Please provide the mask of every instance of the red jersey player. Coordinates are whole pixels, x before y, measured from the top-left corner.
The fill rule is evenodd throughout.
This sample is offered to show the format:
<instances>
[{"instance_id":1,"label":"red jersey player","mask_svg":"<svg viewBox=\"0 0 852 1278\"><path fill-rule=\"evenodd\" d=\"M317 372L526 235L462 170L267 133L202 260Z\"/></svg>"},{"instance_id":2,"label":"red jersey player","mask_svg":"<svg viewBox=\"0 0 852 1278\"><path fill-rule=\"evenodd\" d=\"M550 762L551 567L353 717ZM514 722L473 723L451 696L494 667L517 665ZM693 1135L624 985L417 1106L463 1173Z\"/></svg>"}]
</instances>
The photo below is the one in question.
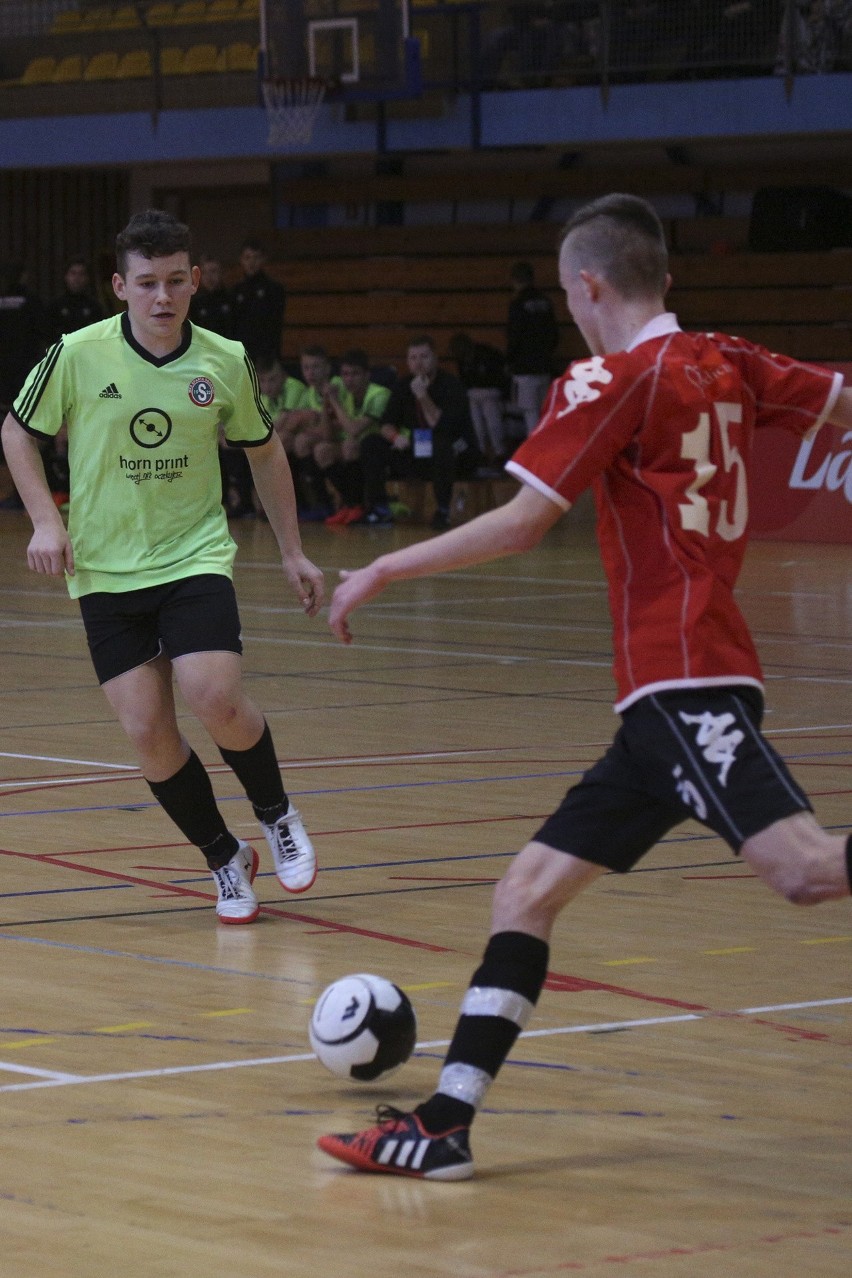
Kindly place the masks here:
<instances>
[{"instance_id":1,"label":"red jersey player","mask_svg":"<svg viewBox=\"0 0 852 1278\"><path fill-rule=\"evenodd\" d=\"M670 282L662 227L652 207L633 196L612 194L581 209L567 225L560 250L560 278L571 314L591 352L553 385L540 424L507 465L523 486L508 504L437 538L396 551L344 577L332 600L330 625L341 640L351 641L347 616L393 581L459 568L532 547L587 486L593 488L613 622L617 703L623 722L611 746L517 855L494 893L491 937L467 993L434 1095L411 1114L384 1108L377 1125L359 1133L322 1137L320 1148L359 1169L446 1180L466 1179L473 1171L468 1135L476 1110L537 1001L547 970L549 936L561 909L606 869L626 873L666 832L692 816L722 836L769 886L795 903L813 903L850 895L852 837L831 836L817 824L807 798L759 730L763 708L761 670L753 642L732 594L747 542L748 502L746 471L755 430L771 423L807 435L827 419L852 429L852 391L842 388L840 376L723 335L683 333L663 301Z\"/></svg>"}]
</instances>

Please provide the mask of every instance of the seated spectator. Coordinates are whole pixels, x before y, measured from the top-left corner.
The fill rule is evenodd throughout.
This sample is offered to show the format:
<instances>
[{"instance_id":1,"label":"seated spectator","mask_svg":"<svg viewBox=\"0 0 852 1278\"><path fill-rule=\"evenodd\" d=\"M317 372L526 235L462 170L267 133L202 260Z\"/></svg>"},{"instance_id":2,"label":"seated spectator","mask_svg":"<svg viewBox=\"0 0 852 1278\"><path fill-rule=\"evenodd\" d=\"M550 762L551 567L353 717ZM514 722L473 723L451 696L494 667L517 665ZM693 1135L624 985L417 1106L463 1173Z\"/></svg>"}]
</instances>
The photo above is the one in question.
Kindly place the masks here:
<instances>
[{"instance_id":1,"label":"seated spectator","mask_svg":"<svg viewBox=\"0 0 852 1278\"><path fill-rule=\"evenodd\" d=\"M508 378L505 356L493 345L475 342L468 334L459 333L450 339L449 351L457 366L459 377L467 391L472 422L479 448L489 468L499 468L507 459L506 432L504 422L505 399L508 388Z\"/></svg>"},{"instance_id":2,"label":"seated spectator","mask_svg":"<svg viewBox=\"0 0 852 1278\"><path fill-rule=\"evenodd\" d=\"M339 509L324 521L331 526L343 526L360 521L365 514L363 473L360 461L361 442L366 436L379 432L382 417L390 397L390 390L371 381L368 356L363 350L353 349L342 356L340 363L340 377L343 389L330 385L326 395L328 414L333 428L337 459L325 472L327 479L337 491L340 501Z\"/></svg>"},{"instance_id":3,"label":"seated spectator","mask_svg":"<svg viewBox=\"0 0 852 1278\"><path fill-rule=\"evenodd\" d=\"M189 317L193 323L228 338L234 338L234 312L231 291L225 285L222 267L220 259L207 255L200 259L200 284L190 303Z\"/></svg>"},{"instance_id":4,"label":"seated spectator","mask_svg":"<svg viewBox=\"0 0 852 1278\"><path fill-rule=\"evenodd\" d=\"M311 498L309 506L303 511L303 519L324 519L332 513L332 497L326 483L328 470L338 459L330 407L330 395L345 389L340 378L332 375L332 367L327 351L321 346L315 345L303 349L300 358L300 367L305 387L300 408L303 415L299 420L299 427L293 442L294 454L301 481Z\"/></svg>"},{"instance_id":5,"label":"seated spectator","mask_svg":"<svg viewBox=\"0 0 852 1278\"><path fill-rule=\"evenodd\" d=\"M63 334L73 332L104 318L104 309L92 290L89 266L83 257L75 257L68 262L64 275L64 292L51 302L47 309L48 322L52 340L58 340Z\"/></svg>"},{"instance_id":6,"label":"seated spectator","mask_svg":"<svg viewBox=\"0 0 852 1278\"><path fill-rule=\"evenodd\" d=\"M280 360L260 360L256 366L262 404L272 419L273 425L283 444L290 463L299 511L303 512L315 504L313 494L305 489L296 440L302 430L310 430L314 423L315 413L304 405L306 386L302 381L286 373Z\"/></svg>"},{"instance_id":7,"label":"seated spectator","mask_svg":"<svg viewBox=\"0 0 852 1278\"><path fill-rule=\"evenodd\" d=\"M458 378L439 368L433 340L426 335L410 341L407 354L409 376L402 379L390 395L379 431L361 438L361 456L368 512L364 522L373 525L388 525L394 522L385 486L386 478L416 478L431 481L437 503L431 527L441 529L448 527L453 483L455 479L472 477L481 461L471 421L466 391Z\"/></svg>"}]
</instances>

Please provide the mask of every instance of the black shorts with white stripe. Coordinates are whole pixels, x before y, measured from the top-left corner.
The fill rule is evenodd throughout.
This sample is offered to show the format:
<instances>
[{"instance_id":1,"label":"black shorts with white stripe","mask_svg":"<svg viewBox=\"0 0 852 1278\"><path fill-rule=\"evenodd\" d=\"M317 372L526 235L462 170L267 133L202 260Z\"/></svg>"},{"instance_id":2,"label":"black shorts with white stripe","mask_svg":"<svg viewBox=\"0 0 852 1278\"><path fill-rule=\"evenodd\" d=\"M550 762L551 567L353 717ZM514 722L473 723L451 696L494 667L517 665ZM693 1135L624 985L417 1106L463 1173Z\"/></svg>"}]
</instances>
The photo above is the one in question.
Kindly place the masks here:
<instances>
[{"instance_id":1,"label":"black shorts with white stripe","mask_svg":"<svg viewBox=\"0 0 852 1278\"><path fill-rule=\"evenodd\" d=\"M780 819L812 808L808 799L790 775L786 765L760 732L763 708L762 695L750 685L667 691L645 696L624 711L622 725L606 755L566 795L561 805L534 835L535 840L620 873L627 872L671 829L690 817L713 829L738 853L746 840Z\"/></svg>"}]
</instances>

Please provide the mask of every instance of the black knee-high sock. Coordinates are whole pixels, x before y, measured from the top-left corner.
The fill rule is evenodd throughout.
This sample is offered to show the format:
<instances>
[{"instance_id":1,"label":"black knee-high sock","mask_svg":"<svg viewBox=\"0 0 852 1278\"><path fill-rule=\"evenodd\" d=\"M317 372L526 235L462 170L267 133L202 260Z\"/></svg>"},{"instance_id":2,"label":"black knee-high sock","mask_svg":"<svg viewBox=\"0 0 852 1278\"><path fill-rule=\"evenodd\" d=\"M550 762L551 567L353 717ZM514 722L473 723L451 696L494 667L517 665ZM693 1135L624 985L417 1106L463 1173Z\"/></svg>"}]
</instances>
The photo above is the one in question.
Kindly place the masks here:
<instances>
[{"instance_id":1,"label":"black knee-high sock","mask_svg":"<svg viewBox=\"0 0 852 1278\"><path fill-rule=\"evenodd\" d=\"M270 824L286 812L289 802L283 786L274 745L268 724L264 723L263 733L255 745L247 750L239 751L219 747L222 758L233 771L242 785L258 819Z\"/></svg>"},{"instance_id":2,"label":"black knee-high sock","mask_svg":"<svg viewBox=\"0 0 852 1278\"><path fill-rule=\"evenodd\" d=\"M172 777L160 782L148 781L150 789L162 807L188 840L200 848L212 869L220 869L238 849L238 841L228 830L218 808L207 772L195 752L191 750L188 760Z\"/></svg>"},{"instance_id":3,"label":"black knee-high sock","mask_svg":"<svg viewBox=\"0 0 852 1278\"><path fill-rule=\"evenodd\" d=\"M850 885L850 891L852 891L852 834L847 837L845 852L847 875Z\"/></svg>"},{"instance_id":4,"label":"black knee-high sock","mask_svg":"<svg viewBox=\"0 0 852 1278\"><path fill-rule=\"evenodd\" d=\"M416 1110L427 1131L437 1133L459 1124L469 1125L487 1090L527 1021L538 998L546 976L549 948L546 942L523 932L502 932L490 937L481 965L475 973L462 1004L461 1014L443 1066L435 1095Z\"/></svg>"}]
</instances>

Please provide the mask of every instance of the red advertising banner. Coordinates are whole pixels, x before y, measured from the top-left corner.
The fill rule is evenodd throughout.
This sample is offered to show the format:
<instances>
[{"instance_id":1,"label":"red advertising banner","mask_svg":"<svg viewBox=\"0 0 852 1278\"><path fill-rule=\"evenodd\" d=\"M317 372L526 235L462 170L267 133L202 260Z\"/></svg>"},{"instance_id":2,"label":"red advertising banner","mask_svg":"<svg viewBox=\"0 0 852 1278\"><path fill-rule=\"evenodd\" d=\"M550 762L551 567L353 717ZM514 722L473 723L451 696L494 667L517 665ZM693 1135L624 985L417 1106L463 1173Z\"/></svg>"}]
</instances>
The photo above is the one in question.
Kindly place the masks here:
<instances>
[{"instance_id":1,"label":"red advertising banner","mask_svg":"<svg viewBox=\"0 0 852 1278\"><path fill-rule=\"evenodd\" d=\"M825 423L812 439L802 440L780 429L767 429L756 432L750 467L750 531L753 538L813 542L852 543L852 432ZM852 381L852 364L830 364L846 375L847 382Z\"/></svg>"}]
</instances>

